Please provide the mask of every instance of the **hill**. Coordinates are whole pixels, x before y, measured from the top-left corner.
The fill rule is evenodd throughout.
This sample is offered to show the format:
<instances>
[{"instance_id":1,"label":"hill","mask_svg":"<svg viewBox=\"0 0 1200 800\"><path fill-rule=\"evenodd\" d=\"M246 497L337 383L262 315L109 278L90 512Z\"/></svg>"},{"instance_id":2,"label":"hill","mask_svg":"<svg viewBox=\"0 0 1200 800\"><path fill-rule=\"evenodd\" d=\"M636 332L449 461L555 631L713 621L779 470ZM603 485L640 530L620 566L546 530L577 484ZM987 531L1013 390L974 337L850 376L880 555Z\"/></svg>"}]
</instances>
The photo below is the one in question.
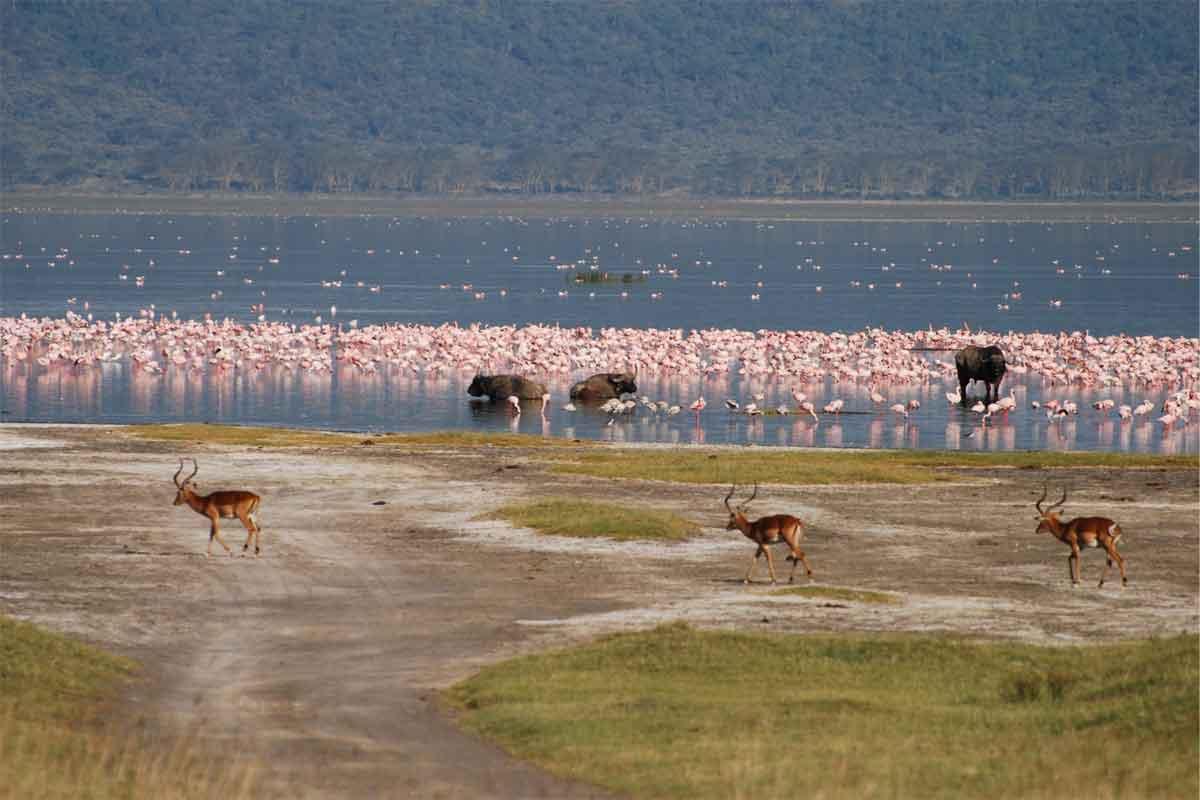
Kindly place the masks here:
<instances>
[{"instance_id":1,"label":"hill","mask_svg":"<svg viewBox=\"0 0 1200 800\"><path fill-rule=\"evenodd\" d=\"M1025 0L886 2L528 2L431 0L394 5L377 2L54 2L16 0L3 9L0 172L4 185L344 192L614 192L816 197L1095 198L1176 198L1197 192L1197 4L1189 0Z\"/></svg>"}]
</instances>

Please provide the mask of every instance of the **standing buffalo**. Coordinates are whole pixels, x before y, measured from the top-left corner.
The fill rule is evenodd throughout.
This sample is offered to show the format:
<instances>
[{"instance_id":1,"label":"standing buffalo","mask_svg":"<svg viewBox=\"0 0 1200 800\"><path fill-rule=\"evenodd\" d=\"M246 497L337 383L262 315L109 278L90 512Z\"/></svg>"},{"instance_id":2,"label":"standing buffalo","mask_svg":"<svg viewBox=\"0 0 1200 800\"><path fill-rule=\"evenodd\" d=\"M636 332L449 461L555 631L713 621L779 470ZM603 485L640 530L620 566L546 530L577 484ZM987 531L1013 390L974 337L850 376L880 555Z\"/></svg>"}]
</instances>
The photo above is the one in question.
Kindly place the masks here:
<instances>
[{"instance_id":1,"label":"standing buffalo","mask_svg":"<svg viewBox=\"0 0 1200 800\"><path fill-rule=\"evenodd\" d=\"M521 400L541 400L547 393L546 385L515 375L496 375L490 376L476 375L467 391L473 397L480 397L487 396L492 403L506 400L509 396L514 396Z\"/></svg>"},{"instance_id":2,"label":"standing buffalo","mask_svg":"<svg viewBox=\"0 0 1200 800\"><path fill-rule=\"evenodd\" d=\"M575 384L571 387L569 395L571 400L586 404L597 403L616 398L623 394L638 392L634 373L599 373Z\"/></svg>"},{"instance_id":3,"label":"standing buffalo","mask_svg":"<svg viewBox=\"0 0 1200 800\"><path fill-rule=\"evenodd\" d=\"M999 402L999 385L1006 371L1006 361L1003 353L998 346L979 347L975 346L966 346L955 353L955 362L960 387L961 405L967 405L967 384L974 379L985 382L985 402Z\"/></svg>"}]
</instances>

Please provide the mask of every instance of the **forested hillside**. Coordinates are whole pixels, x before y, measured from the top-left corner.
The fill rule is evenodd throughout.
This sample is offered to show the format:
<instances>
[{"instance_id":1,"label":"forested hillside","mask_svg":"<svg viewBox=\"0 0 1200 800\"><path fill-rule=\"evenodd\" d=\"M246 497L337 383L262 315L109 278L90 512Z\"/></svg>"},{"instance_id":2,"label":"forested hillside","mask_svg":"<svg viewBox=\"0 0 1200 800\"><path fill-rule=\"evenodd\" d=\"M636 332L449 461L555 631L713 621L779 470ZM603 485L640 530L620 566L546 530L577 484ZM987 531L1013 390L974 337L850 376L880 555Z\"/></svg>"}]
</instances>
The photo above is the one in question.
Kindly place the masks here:
<instances>
[{"instance_id":1,"label":"forested hillside","mask_svg":"<svg viewBox=\"0 0 1200 800\"><path fill-rule=\"evenodd\" d=\"M136 189L355 192L665 192L796 197L1178 198L1197 192L1197 3L1193 0L811 0L779 2L429 0L403 3L182 0L93 2L5 0L3 5L0 167L4 184Z\"/></svg>"}]
</instances>

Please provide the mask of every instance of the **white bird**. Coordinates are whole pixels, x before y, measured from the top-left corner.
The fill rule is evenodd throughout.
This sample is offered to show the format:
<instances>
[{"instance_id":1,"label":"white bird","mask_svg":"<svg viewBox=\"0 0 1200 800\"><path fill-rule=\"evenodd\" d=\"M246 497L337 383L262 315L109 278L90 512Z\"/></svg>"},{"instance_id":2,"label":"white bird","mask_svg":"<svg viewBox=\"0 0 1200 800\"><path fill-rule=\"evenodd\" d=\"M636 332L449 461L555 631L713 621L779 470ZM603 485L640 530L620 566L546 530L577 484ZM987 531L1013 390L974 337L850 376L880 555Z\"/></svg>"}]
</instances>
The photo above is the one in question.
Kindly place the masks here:
<instances>
[{"instance_id":1,"label":"white bird","mask_svg":"<svg viewBox=\"0 0 1200 800\"><path fill-rule=\"evenodd\" d=\"M737 411L740 407L737 401L727 398L724 402L725 406L731 411Z\"/></svg>"},{"instance_id":2,"label":"white bird","mask_svg":"<svg viewBox=\"0 0 1200 800\"><path fill-rule=\"evenodd\" d=\"M577 410L576 406L572 403L569 402L563 406L562 410L570 412L573 412Z\"/></svg>"},{"instance_id":3,"label":"white bird","mask_svg":"<svg viewBox=\"0 0 1200 800\"><path fill-rule=\"evenodd\" d=\"M508 395L507 401L513 414L519 416L521 413L520 403L518 398L514 395Z\"/></svg>"}]
</instances>

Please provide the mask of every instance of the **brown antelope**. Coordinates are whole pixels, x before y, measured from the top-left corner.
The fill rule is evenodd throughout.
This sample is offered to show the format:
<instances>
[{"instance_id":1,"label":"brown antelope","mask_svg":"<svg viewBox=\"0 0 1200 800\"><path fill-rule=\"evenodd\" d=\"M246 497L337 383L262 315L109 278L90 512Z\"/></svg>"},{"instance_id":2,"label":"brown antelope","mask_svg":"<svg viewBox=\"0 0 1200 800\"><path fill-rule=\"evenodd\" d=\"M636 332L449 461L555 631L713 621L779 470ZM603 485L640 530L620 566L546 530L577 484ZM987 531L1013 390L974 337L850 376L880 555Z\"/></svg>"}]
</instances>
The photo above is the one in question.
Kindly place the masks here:
<instances>
[{"instance_id":1,"label":"brown antelope","mask_svg":"<svg viewBox=\"0 0 1200 800\"><path fill-rule=\"evenodd\" d=\"M1068 494L1064 487L1062 499L1044 510L1040 504L1047 498L1048 487L1044 487L1043 494L1035 504L1039 515L1036 519L1039 523L1036 533L1050 533L1072 549L1068 558L1069 568L1073 585L1078 586L1080 579L1080 547L1104 548L1107 555L1107 564L1098 585L1101 588L1115 560L1119 568L1123 588L1127 583L1125 560L1116 549L1123 532L1119 525L1111 519L1102 517L1078 517L1064 522L1054 510L1065 503Z\"/></svg>"},{"instance_id":2,"label":"brown antelope","mask_svg":"<svg viewBox=\"0 0 1200 800\"><path fill-rule=\"evenodd\" d=\"M210 557L214 538L232 556L233 552L220 536L219 518L238 518L249 533L242 551L248 550L251 540L255 541L255 557L259 556L261 540L260 528L253 517L260 503L260 497L252 492L241 490L228 490L214 492L208 495L199 495L191 483L198 471L198 465L193 457L194 472L180 483L179 476L184 468L182 459L173 480L178 490L174 502L176 506L186 504L194 511L208 518L211 523L210 536L206 557Z\"/></svg>"},{"instance_id":3,"label":"brown antelope","mask_svg":"<svg viewBox=\"0 0 1200 800\"><path fill-rule=\"evenodd\" d=\"M813 574L800 545L804 535L804 526L801 520L791 515L770 515L750 522L744 513L757 494L759 484L755 483L754 493L735 509L728 504L736 488L735 483L723 501L730 514L726 530L739 530L748 538L757 544L757 549L743 583L750 582L760 556L766 554L772 585L777 582L769 546L783 542L787 544L791 553L786 559L793 562L789 583L793 581L797 565L803 561L807 577Z\"/></svg>"}]
</instances>

